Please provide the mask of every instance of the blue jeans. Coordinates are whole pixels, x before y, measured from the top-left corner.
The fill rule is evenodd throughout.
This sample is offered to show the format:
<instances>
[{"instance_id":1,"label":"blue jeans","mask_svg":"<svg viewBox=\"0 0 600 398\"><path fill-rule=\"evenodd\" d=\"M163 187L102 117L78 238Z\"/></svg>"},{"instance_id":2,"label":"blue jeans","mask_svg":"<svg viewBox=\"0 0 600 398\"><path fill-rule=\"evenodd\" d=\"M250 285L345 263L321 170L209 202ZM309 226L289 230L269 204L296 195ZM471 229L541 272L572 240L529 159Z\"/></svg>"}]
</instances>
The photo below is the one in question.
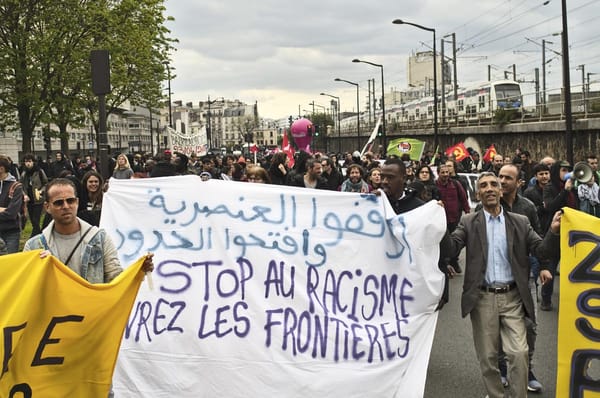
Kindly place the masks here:
<instances>
[{"instance_id":1,"label":"blue jeans","mask_svg":"<svg viewBox=\"0 0 600 398\"><path fill-rule=\"evenodd\" d=\"M5 242L8 254L15 253L19 252L19 247L21 231L19 230L13 230L9 231L0 231L0 236Z\"/></svg>"}]
</instances>

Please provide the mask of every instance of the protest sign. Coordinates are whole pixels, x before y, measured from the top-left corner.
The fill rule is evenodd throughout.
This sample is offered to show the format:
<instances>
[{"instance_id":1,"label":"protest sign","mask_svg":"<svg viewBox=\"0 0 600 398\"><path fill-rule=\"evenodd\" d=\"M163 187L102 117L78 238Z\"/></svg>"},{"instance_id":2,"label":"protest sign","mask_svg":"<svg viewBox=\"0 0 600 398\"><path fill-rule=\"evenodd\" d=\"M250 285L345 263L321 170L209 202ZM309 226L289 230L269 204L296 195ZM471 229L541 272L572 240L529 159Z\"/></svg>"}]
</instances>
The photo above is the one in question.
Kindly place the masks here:
<instances>
[{"instance_id":1,"label":"protest sign","mask_svg":"<svg viewBox=\"0 0 600 398\"><path fill-rule=\"evenodd\" d=\"M600 360L600 314L598 310L598 300L600 296L600 274L598 270L600 239L600 219L582 212L568 208L564 208L561 224L560 292L560 304L558 334L558 360L556 397L599 397L600 383L596 377Z\"/></svg>"},{"instance_id":2,"label":"protest sign","mask_svg":"<svg viewBox=\"0 0 600 398\"><path fill-rule=\"evenodd\" d=\"M203 183L196 175L164 178L113 181L103 201L102 227L113 237L123 264L149 251L155 253L154 291L142 289L129 319L115 372L114 389L119 397L256 397L283 396L287 397L418 397L422 396L444 278L438 268L439 244L446 226L443 208L432 202L404 215L395 215L385 197L258 184L210 180Z\"/></svg>"},{"instance_id":3,"label":"protest sign","mask_svg":"<svg viewBox=\"0 0 600 398\"><path fill-rule=\"evenodd\" d=\"M52 256L40 259L40 251L27 252L3 256L0 265L0 302L2 306L0 313L0 357L2 362L0 377L0 397L108 397L114 367L125 324L143 277L140 271L142 258L109 284L91 285Z\"/></svg>"}]
</instances>

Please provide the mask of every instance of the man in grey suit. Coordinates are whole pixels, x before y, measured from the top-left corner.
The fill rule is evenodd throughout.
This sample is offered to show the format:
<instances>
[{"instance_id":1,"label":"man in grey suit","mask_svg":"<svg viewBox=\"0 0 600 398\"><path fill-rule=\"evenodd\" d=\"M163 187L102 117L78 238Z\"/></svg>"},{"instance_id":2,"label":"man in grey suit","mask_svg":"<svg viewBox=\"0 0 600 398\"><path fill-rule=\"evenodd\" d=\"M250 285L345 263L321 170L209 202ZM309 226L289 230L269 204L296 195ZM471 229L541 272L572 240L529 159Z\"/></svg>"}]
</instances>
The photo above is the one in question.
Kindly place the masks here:
<instances>
[{"instance_id":1,"label":"man in grey suit","mask_svg":"<svg viewBox=\"0 0 600 398\"><path fill-rule=\"evenodd\" d=\"M485 387L490 398L504 398L504 391L498 367L498 359L500 340L508 360L508 372L511 397L527 398L528 368L528 350L525 317L535 319L534 305L528 285L530 270L528 255L532 253L541 258L558 257L559 243L560 212L555 213L550 230L543 240L533 229L525 216L503 211L500 201L502 195L500 182L497 176L490 172L481 173L477 181L477 194L483 208L479 211L463 216L454 232L444 237L441 247L445 257L457 254L466 246L466 265L461 303L462 316L470 315L475 348L479 361ZM541 270L540 280L545 283L553 277L548 270Z\"/></svg>"}]
</instances>

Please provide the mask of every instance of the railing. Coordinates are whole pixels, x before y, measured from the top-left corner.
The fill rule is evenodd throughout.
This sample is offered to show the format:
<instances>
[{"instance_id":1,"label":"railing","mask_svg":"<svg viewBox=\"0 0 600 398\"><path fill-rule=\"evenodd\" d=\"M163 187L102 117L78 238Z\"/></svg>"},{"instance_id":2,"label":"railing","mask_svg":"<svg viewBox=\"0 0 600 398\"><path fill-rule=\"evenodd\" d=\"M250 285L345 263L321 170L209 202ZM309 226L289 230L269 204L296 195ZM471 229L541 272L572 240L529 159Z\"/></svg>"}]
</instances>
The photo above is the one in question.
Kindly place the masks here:
<instances>
[{"instance_id":1,"label":"railing","mask_svg":"<svg viewBox=\"0 0 600 398\"><path fill-rule=\"evenodd\" d=\"M545 102L543 101L541 92L524 92L522 95L524 106L521 112L515 112L513 119L502 121L495 120L495 112L486 111L473 113L468 117L463 115L459 116L442 115L440 108L439 125L440 129L456 127L467 127L509 123L524 123L554 121L565 120L564 107L561 88L546 89ZM578 86L572 86L572 116L576 119L600 118L600 92L596 91L584 93L578 90ZM420 119L412 121L398 121L392 114L388 114L387 123L389 132L396 132L404 130L425 129L433 129L433 119L431 114L425 119ZM355 124L342 126L341 135L356 134ZM367 135L374 127L365 120L365 125L361 124L364 130L361 135Z\"/></svg>"}]
</instances>

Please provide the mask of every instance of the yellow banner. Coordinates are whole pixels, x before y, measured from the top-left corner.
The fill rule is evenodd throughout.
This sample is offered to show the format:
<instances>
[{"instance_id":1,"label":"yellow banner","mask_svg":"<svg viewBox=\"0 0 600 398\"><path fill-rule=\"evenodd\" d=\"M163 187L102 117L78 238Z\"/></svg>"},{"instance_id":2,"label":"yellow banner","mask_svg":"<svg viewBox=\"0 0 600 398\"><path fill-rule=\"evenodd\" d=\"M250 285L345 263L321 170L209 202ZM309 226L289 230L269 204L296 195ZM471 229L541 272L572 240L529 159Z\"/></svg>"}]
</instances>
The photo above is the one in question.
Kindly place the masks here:
<instances>
[{"instance_id":1,"label":"yellow banner","mask_svg":"<svg viewBox=\"0 0 600 398\"><path fill-rule=\"evenodd\" d=\"M109 284L90 284L53 257L39 259L39 250L0 257L0 397L107 397L119 347L126 322L144 275L140 270L143 257Z\"/></svg>"},{"instance_id":2,"label":"yellow banner","mask_svg":"<svg viewBox=\"0 0 600 398\"><path fill-rule=\"evenodd\" d=\"M566 207L561 223L560 300L558 339L558 365L556 398L600 397L600 381L595 381L600 361L600 266L600 219Z\"/></svg>"}]
</instances>

